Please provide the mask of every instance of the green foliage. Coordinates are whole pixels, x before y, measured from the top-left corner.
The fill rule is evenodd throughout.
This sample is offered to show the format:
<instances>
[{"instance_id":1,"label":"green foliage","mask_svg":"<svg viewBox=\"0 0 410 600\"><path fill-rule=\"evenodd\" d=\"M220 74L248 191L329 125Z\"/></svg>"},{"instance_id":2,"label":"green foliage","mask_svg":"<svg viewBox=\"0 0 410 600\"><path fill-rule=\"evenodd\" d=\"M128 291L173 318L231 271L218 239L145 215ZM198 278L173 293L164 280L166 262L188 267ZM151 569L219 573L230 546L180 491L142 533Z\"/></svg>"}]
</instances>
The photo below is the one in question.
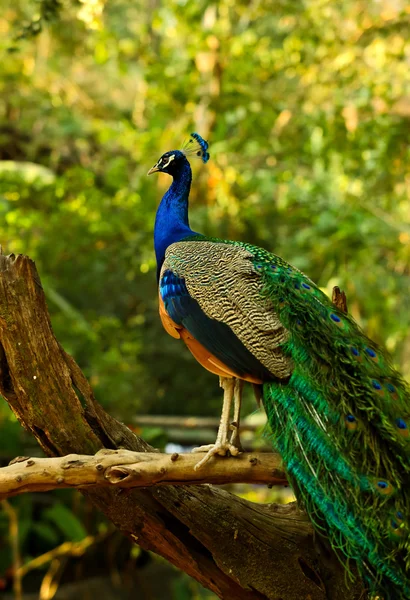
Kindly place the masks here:
<instances>
[{"instance_id":1,"label":"green foliage","mask_svg":"<svg viewBox=\"0 0 410 600\"><path fill-rule=\"evenodd\" d=\"M52 507L43 512L45 520L55 525L59 529L66 539L73 541L80 541L85 538L87 533L84 527L78 518L73 514L74 513L61 503L55 503Z\"/></svg>"},{"instance_id":2,"label":"green foliage","mask_svg":"<svg viewBox=\"0 0 410 600\"><path fill-rule=\"evenodd\" d=\"M72 353L90 380L98 398L112 413L127 422L135 412L217 415L221 398L215 378L199 367L184 348L164 333L159 323L152 237L155 209L169 182L165 175L154 181L145 174L164 151L180 146L189 132L197 130L210 142L211 162L195 165L191 207L192 228L211 236L246 240L276 253L304 271L328 293L335 284L346 290L350 311L374 341L385 343L405 375L410 376L410 172L408 122L410 116L409 17L407 2L310 0L299 2L172 0L163 3L140 0L42 2L3 0L0 23L0 241L5 252L27 252L36 262L44 285L55 333L67 351ZM19 425L1 408L1 454L13 456L20 441ZM51 539L50 522L42 518L43 537Z\"/></svg>"},{"instance_id":3,"label":"green foliage","mask_svg":"<svg viewBox=\"0 0 410 600\"><path fill-rule=\"evenodd\" d=\"M136 410L177 413L214 413L220 400L215 379L203 371L184 350L162 332L157 315L152 235L155 207L169 182L165 176L155 183L144 175L163 151L178 146L193 127L209 138L212 161L205 167L196 164L190 217L194 228L216 236L248 240L284 256L329 291L336 282L347 291L351 311L372 337L385 342L408 374L410 370L410 314L406 297L409 284L410 243L408 146L406 128L410 82L405 14L371 4L363 14L353 0L339 5L312 0L305 5L278 5L274 12L269 4L184 2L172 1L156 8L144 2L126 2L104 3L67 3L56 26L51 23L39 36L19 43L16 52L2 60L0 98L0 157L9 162L0 168L0 239L6 251L29 253L36 261L42 276L57 336L85 370L102 402L116 415L126 419ZM8 16L1 19L3 52L24 20L36 12L27 0L18 9L10 2Z\"/></svg>"},{"instance_id":4,"label":"green foliage","mask_svg":"<svg viewBox=\"0 0 410 600\"><path fill-rule=\"evenodd\" d=\"M363 14L354 0L339 5L312 0L305 5L278 5L274 12L269 4L174 2L156 8L142 2L108 2L102 17L103 3L67 3L56 26L51 23L37 38L19 42L16 53L3 57L0 96L0 157L8 161L0 170L0 239L6 251L26 252L36 260L43 280L56 333L90 378L100 400L116 415L126 419L136 410L214 414L220 398L214 378L203 371L184 350L162 332L157 316L152 234L155 208L168 182L165 176L155 183L144 175L163 151L179 145L193 127L209 138L212 161L205 167L196 164L191 212L193 228L215 236L248 240L284 256L329 291L336 282L347 291L352 313L376 341L385 341L407 374L410 370L410 313L406 299L409 282L410 247L408 146L406 128L410 82L405 17L398 9L390 13L373 3ZM8 16L1 19L3 53L24 20L35 13L33 3L26 1L18 9L10 2ZM391 18L404 25L393 28Z\"/></svg>"}]
</instances>

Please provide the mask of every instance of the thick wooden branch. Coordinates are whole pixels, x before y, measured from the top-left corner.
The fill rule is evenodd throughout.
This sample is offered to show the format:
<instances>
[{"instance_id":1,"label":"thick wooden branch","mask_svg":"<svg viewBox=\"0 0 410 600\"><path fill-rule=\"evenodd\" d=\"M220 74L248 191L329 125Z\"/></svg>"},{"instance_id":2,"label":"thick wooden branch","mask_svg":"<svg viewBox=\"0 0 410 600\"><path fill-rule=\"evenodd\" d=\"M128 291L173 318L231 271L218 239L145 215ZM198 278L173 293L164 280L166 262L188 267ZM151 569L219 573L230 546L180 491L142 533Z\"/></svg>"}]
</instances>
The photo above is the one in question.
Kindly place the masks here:
<instances>
[{"instance_id":1,"label":"thick wooden branch","mask_svg":"<svg viewBox=\"0 0 410 600\"><path fill-rule=\"evenodd\" d=\"M126 494L115 487L90 487L83 491L116 526L144 548L156 552L184 571L225 600L275 599L298 600L353 600L361 590L360 585L347 591L343 567L335 557L314 541L312 525L295 504L283 506L253 504L210 485L169 485L127 490ZM48 456L60 456L74 453L92 455L104 448L116 450L120 447L136 452L152 452L153 448L105 412L95 400L90 386L76 363L60 346L53 334L43 291L34 263L25 256L0 256L0 391L23 426L33 434Z\"/></svg>"},{"instance_id":2,"label":"thick wooden branch","mask_svg":"<svg viewBox=\"0 0 410 600\"><path fill-rule=\"evenodd\" d=\"M109 450L103 449L93 456L73 454L59 458L37 458L21 457L16 459L8 466L0 469L0 500L8 497L27 492L36 492L68 487L83 488L94 486L101 486L125 488L208 483L218 484L241 483L280 485L286 484L286 477L281 468L281 457L276 453L245 453L235 458L218 457L204 465L202 469L195 471L194 467L199 459L198 454L183 454L139 453L126 450Z\"/></svg>"}]
</instances>

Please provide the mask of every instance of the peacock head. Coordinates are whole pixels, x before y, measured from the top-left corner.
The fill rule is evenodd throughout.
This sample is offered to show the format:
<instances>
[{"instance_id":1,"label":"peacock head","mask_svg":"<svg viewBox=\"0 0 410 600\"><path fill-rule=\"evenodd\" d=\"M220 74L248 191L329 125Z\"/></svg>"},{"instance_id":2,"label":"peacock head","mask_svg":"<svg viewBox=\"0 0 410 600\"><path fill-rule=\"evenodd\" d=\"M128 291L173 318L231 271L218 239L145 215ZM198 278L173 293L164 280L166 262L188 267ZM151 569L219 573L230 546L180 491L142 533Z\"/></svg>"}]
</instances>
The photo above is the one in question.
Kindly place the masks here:
<instances>
[{"instance_id":1,"label":"peacock head","mask_svg":"<svg viewBox=\"0 0 410 600\"><path fill-rule=\"evenodd\" d=\"M180 168L182 163L186 161L185 155L179 150L172 150L174 151L169 151L163 154L154 166L148 171L148 175L157 172L162 172L167 173L170 175L174 175Z\"/></svg>"},{"instance_id":2,"label":"peacock head","mask_svg":"<svg viewBox=\"0 0 410 600\"><path fill-rule=\"evenodd\" d=\"M205 164L208 161L210 156L207 151L208 147L208 143L197 133L192 133L188 141L181 150L175 150L164 153L153 167L148 171L148 175L157 172L163 172L173 176L178 172L184 162L186 162L188 156L194 156L202 159Z\"/></svg>"}]
</instances>

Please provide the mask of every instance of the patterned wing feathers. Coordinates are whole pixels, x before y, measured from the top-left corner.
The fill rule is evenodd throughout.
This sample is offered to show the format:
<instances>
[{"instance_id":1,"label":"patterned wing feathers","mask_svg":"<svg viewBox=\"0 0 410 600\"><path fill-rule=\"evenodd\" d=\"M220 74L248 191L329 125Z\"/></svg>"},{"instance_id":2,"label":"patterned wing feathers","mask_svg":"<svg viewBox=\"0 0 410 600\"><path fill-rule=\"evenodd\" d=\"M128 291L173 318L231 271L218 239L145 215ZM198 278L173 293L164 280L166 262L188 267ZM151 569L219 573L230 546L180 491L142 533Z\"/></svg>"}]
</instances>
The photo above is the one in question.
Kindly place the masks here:
<instances>
[{"instance_id":1,"label":"patterned wing feathers","mask_svg":"<svg viewBox=\"0 0 410 600\"><path fill-rule=\"evenodd\" d=\"M284 379L290 376L292 368L291 360L283 355L280 346L288 339L288 333L281 323L268 298L262 295L263 282L253 263L254 257L252 253L242 247L209 241L189 241L172 244L167 250L162 271L171 270L184 280L189 293L197 302L208 317L224 323L231 329L249 351L277 378Z\"/></svg>"}]
</instances>

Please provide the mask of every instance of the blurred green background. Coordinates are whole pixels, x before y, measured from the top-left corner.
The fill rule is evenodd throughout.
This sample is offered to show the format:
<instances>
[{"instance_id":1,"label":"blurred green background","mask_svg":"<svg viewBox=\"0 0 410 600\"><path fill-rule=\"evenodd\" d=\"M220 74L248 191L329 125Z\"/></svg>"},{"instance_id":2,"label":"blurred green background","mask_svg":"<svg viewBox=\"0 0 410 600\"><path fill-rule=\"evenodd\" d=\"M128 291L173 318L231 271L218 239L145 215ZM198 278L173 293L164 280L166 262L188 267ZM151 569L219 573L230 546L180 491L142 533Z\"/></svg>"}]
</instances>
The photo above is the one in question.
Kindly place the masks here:
<instances>
[{"instance_id":1,"label":"blurred green background","mask_svg":"<svg viewBox=\"0 0 410 600\"><path fill-rule=\"evenodd\" d=\"M406 0L307 0L303 1L231 0L60 0L0 0L0 242L5 253L25 253L35 260L43 282L56 336L89 378L99 401L115 416L129 423L136 414L218 416L221 402L216 378L199 367L186 350L163 332L159 321L152 236L156 206L170 182L166 175L147 179L146 173L164 151L179 147L191 131L197 131L210 141L211 161L205 166L195 163L190 213L192 229L216 236L246 240L266 247L297 266L329 292L335 284L346 290L350 311L372 338L386 345L407 378L410 374L410 8ZM19 525L19 547L23 564L65 542L82 543L91 536L97 549L101 535L106 548L125 545L80 496L67 492L15 499L0 513L0 589L12 596L14 564L7 535L15 512ZM67 559L66 566L49 561L23 578L23 586L42 600L52 598L53 581L84 579L84 560ZM0 456L3 465L13 456L33 451L32 444L0 398ZM170 584L159 593L140 575L140 598L212 598L187 578L170 571ZM124 564L155 570L166 566L127 545L120 565L109 559L112 584L125 588ZM135 580L128 580L135 598ZM247 412L255 410L248 397Z\"/></svg>"}]
</instances>

